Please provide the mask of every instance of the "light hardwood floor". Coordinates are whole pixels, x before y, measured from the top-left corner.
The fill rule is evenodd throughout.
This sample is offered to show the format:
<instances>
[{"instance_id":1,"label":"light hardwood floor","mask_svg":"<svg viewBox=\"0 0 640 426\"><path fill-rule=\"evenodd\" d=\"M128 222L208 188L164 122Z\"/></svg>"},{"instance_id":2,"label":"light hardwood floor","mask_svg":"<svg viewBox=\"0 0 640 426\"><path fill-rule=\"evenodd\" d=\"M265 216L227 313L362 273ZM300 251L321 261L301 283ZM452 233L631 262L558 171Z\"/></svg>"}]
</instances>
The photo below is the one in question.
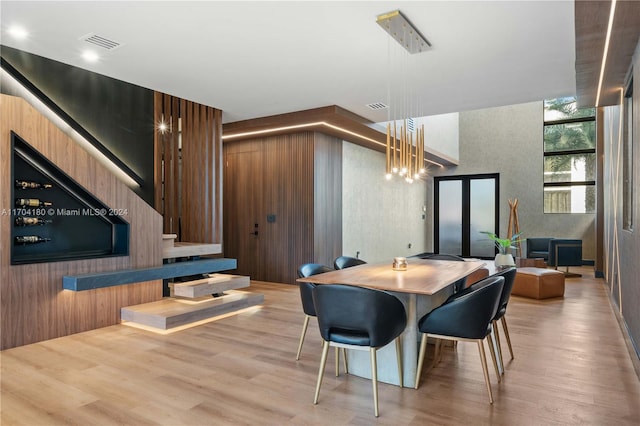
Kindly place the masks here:
<instances>
[{"instance_id":1,"label":"light hardwood floor","mask_svg":"<svg viewBox=\"0 0 640 426\"><path fill-rule=\"evenodd\" d=\"M379 384L380 418L374 418L370 381L343 374L336 379L332 362L328 362L318 406L312 404L321 347L315 320L311 321L300 361L294 361L303 318L297 286L253 282L251 289L266 295L263 307L169 335L161 335L121 325L114 326L8 350L1 352L1 425L205 425L360 424L419 425L436 424L557 425L580 424L605 425L637 425L640 421L640 386L602 281L587 277L567 279L565 298L538 302L513 296L507 315L516 358L507 363L504 379L499 385L490 370L495 404L489 405L476 345L460 342L456 351L446 347L441 362L433 369L424 371L419 390Z\"/></svg>"}]
</instances>

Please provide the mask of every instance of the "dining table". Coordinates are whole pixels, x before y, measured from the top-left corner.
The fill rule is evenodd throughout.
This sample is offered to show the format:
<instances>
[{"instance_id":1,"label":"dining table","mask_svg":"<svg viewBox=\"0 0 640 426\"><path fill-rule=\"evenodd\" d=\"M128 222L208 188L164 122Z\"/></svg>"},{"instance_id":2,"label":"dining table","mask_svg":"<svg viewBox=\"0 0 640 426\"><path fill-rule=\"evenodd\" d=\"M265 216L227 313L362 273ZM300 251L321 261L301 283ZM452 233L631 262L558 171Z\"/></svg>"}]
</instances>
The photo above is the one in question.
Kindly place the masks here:
<instances>
[{"instance_id":1,"label":"dining table","mask_svg":"<svg viewBox=\"0 0 640 426\"><path fill-rule=\"evenodd\" d=\"M307 282L319 285L326 284L341 284L358 286L387 291L396 296L404 304L407 315L407 326L401 336L401 344L403 368L403 386L414 387L417 367L420 333L418 329L418 322L420 318L442 304L454 291L453 284L463 278L473 275L487 276L481 271L487 267L485 262L477 259L465 261L435 260L415 258L407 258L406 270L397 270L392 267L394 261L369 263L298 279L299 282ZM378 380L387 383L400 385L394 344L390 344L378 350ZM347 351L349 374L367 378L371 378L369 355L365 351Z\"/></svg>"}]
</instances>

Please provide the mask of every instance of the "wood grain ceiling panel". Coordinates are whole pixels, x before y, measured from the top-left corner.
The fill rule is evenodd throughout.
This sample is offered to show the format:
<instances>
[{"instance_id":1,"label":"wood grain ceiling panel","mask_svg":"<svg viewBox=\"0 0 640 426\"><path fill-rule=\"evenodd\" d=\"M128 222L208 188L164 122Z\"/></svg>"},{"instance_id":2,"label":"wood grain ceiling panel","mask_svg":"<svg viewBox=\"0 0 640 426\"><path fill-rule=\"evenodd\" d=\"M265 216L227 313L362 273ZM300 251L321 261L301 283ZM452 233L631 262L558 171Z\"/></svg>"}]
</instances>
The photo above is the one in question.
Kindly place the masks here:
<instances>
[{"instance_id":1,"label":"wood grain ceiling panel","mask_svg":"<svg viewBox=\"0 0 640 426\"><path fill-rule=\"evenodd\" d=\"M386 152L386 134L374 128L374 124L366 119L340 107L334 105L307 110L223 124L223 140L225 144L253 138L260 136L294 133L302 131L315 131L341 138L346 141L380 152ZM458 161L443 154L425 148L425 159L439 164L445 167L457 165Z\"/></svg>"},{"instance_id":2,"label":"wood grain ceiling panel","mask_svg":"<svg viewBox=\"0 0 640 426\"><path fill-rule=\"evenodd\" d=\"M596 1L576 0L575 5L576 70L576 90L579 107L595 107L603 53L611 6L611 0ZM624 85L640 35L640 1L617 1L602 87L599 106L619 104L620 90Z\"/></svg>"}]
</instances>

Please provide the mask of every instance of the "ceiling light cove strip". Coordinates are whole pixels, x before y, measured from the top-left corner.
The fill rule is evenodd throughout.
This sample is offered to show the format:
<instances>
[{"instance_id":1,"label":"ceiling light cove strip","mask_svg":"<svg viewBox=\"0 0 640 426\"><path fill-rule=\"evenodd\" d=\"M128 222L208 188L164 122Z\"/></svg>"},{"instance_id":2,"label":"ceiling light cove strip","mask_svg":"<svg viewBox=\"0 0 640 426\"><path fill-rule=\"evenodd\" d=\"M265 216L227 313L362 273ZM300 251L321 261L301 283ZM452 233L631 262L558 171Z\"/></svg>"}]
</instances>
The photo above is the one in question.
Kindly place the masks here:
<instances>
[{"instance_id":1,"label":"ceiling light cove strip","mask_svg":"<svg viewBox=\"0 0 640 426\"><path fill-rule=\"evenodd\" d=\"M250 136L256 136L291 130L300 129L318 126L325 126L344 133L350 134L359 138L382 146L386 146L385 144L376 140L346 129L323 121L319 122L314 122L266 129L232 134L222 136L222 140L228 140ZM425 161L443 168L444 165L425 158Z\"/></svg>"},{"instance_id":2,"label":"ceiling light cove strip","mask_svg":"<svg viewBox=\"0 0 640 426\"><path fill-rule=\"evenodd\" d=\"M313 123L308 123L296 125L286 126L266 129L254 131L225 135L221 136L223 140L228 140L241 137L261 135L289 130L312 127L327 124L324 122L311 122Z\"/></svg>"},{"instance_id":3,"label":"ceiling light cove strip","mask_svg":"<svg viewBox=\"0 0 640 426\"><path fill-rule=\"evenodd\" d=\"M384 143L377 141L373 139L352 131L324 122L322 122L323 125L345 133L350 134L357 137L362 139L382 146L386 146Z\"/></svg>"},{"instance_id":4,"label":"ceiling light cove strip","mask_svg":"<svg viewBox=\"0 0 640 426\"><path fill-rule=\"evenodd\" d=\"M617 0L612 0L610 13L603 54L597 92L595 107L599 106L602 87L604 76L610 41L613 24L614 19Z\"/></svg>"},{"instance_id":5,"label":"ceiling light cove strip","mask_svg":"<svg viewBox=\"0 0 640 426\"><path fill-rule=\"evenodd\" d=\"M316 122L294 125L272 128L261 130L225 135L221 136L223 140L227 140L240 137L253 136L264 134L311 127L320 126L325 126L344 133L350 134L364 140L383 146L386 144L360 134L326 122L322 121L320 122Z\"/></svg>"}]
</instances>

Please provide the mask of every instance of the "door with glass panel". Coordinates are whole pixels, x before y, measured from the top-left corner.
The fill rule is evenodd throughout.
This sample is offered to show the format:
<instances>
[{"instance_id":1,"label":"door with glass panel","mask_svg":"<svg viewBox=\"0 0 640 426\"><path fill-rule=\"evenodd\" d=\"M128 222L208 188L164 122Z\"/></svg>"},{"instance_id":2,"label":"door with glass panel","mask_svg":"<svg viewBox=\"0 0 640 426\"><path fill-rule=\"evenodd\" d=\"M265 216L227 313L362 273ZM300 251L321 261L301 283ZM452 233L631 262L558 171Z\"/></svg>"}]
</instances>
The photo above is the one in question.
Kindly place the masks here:
<instances>
[{"instance_id":1,"label":"door with glass panel","mask_svg":"<svg viewBox=\"0 0 640 426\"><path fill-rule=\"evenodd\" d=\"M482 231L498 233L499 225L499 174L484 174L478 175L434 177L434 252L457 255L465 257L490 258L495 257L495 246Z\"/></svg>"}]
</instances>

